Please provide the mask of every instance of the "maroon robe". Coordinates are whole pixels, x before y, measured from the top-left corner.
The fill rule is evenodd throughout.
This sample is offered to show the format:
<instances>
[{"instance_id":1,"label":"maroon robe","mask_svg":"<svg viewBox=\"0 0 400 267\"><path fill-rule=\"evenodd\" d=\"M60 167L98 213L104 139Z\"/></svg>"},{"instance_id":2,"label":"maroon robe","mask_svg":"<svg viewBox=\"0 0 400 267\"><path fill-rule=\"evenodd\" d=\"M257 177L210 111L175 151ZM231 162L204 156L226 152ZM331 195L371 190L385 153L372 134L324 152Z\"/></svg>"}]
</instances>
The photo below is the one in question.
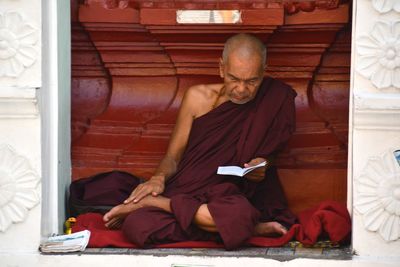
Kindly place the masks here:
<instances>
[{"instance_id":1,"label":"maroon robe","mask_svg":"<svg viewBox=\"0 0 400 267\"><path fill-rule=\"evenodd\" d=\"M241 245L254 234L254 228L258 221L277 221L289 227L296 219L287 209L285 198L274 167L269 169L263 182L255 183L239 177L219 175L215 174L218 166L227 165L242 165L257 157L267 157L277 152L286 142L294 131L295 125L295 111L294 100L296 93L287 85L271 78L265 78L254 99L246 104L235 104L229 101L222 104L206 114L194 120L185 152L175 174L167 180L163 196L171 199L172 214L156 207L148 207L137 210L128 215L123 224L122 230L126 237L131 241L143 247L154 244L192 240L221 240L227 249L233 249ZM210 233L202 230L192 223L195 213L203 203L208 203L208 208L216 224L219 234Z\"/></svg>"}]
</instances>

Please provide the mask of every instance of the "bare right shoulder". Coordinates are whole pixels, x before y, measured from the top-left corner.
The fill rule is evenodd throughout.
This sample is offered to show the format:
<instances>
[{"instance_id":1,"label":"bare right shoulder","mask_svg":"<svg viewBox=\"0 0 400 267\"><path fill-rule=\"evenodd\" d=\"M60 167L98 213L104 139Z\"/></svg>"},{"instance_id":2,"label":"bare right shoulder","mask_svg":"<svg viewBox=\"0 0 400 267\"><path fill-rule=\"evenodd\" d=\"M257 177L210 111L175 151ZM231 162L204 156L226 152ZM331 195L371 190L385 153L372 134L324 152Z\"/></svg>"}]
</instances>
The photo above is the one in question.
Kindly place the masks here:
<instances>
[{"instance_id":1,"label":"bare right shoulder","mask_svg":"<svg viewBox=\"0 0 400 267\"><path fill-rule=\"evenodd\" d=\"M205 100L204 89L201 85L197 85L191 87L185 92L178 114L176 122L173 133L172 133L166 156L173 159L178 164L187 144L193 121L198 115Z\"/></svg>"},{"instance_id":2,"label":"bare right shoulder","mask_svg":"<svg viewBox=\"0 0 400 267\"><path fill-rule=\"evenodd\" d=\"M172 134L167 152L167 156L175 160L178 164L187 144L193 121L198 117L210 111L219 92L214 89L222 87L214 85L196 85L187 89L183 98L178 114L174 130Z\"/></svg>"},{"instance_id":3,"label":"bare right shoulder","mask_svg":"<svg viewBox=\"0 0 400 267\"><path fill-rule=\"evenodd\" d=\"M206 113L212 109L213 105L218 94L218 89L222 85L214 84L201 84L195 85L190 87L185 93L185 95L182 101L182 109L184 109L192 115L194 119Z\"/></svg>"}]
</instances>

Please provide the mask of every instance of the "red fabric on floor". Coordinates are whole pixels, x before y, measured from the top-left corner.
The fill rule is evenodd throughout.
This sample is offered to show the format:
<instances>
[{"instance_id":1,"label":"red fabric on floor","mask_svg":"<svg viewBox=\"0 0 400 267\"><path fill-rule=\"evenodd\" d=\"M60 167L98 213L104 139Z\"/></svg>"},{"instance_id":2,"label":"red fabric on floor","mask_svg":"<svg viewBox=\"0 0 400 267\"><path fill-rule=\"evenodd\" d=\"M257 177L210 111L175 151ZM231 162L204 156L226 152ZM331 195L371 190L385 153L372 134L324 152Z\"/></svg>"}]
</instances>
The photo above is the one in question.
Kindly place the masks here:
<instances>
[{"instance_id":1,"label":"red fabric on floor","mask_svg":"<svg viewBox=\"0 0 400 267\"><path fill-rule=\"evenodd\" d=\"M350 237L351 229L351 220L346 207L342 204L332 201L324 201L317 207L303 211L298 215L299 223L292 226L286 235L279 237L252 237L247 242L249 246L270 247L282 246L294 239L306 245L311 245L315 243L321 235L328 237L333 242L338 243L348 241ZM125 238L120 230L109 230L104 225L101 214L93 213L88 213L78 216L76 224L73 227L73 232L81 231L86 229L91 231L91 235L88 247L94 248L109 247L134 248L139 248ZM209 241L187 241L160 245L156 245L157 248L220 248L224 245Z\"/></svg>"},{"instance_id":2,"label":"red fabric on floor","mask_svg":"<svg viewBox=\"0 0 400 267\"><path fill-rule=\"evenodd\" d=\"M324 239L328 239L334 243L342 243L350 241L351 229L351 219L346 207L342 204L334 201L324 201L318 206L299 213L298 216L299 223L292 226L286 235L277 238L257 237L252 237L248 243L254 246L267 247L282 246L292 240L296 240L306 245L312 245L316 243L319 237L324 237Z\"/></svg>"}]
</instances>

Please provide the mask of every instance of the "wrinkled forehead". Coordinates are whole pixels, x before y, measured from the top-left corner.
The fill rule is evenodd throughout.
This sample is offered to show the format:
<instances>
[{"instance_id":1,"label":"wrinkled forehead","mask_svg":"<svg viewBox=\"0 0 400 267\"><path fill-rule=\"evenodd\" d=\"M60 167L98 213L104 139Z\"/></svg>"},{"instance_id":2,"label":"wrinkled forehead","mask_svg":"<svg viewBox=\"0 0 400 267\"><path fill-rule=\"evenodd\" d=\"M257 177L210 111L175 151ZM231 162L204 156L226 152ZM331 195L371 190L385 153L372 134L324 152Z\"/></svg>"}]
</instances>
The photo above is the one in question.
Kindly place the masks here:
<instances>
[{"instance_id":1,"label":"wrinkled forehead","mask_svg":"<svg viewBox=\"0 0 400 267\"><path fill-rule=\"evenodd\" d=\"M262 61L262 57L259 54L255 53L243 55L244 54L235 53L233 50L228 56L226 62L223 62L224 66L225 66L226 70L231 71L235 70L236 71L242 72L258 73L264 69L264 65Z\"/></svg>"},{"instance_id":2,"label":"wrinkled forehead","mask_svg":"<svg viewBox=\"0 0 400 267\"><path fill-rule=\"evenodd\" d=\"M255 81L260 80L263 76L264 74L265 73L255 66L253 67L249 66L241 67L236 67L232 65L227 66L229 67L225 67L224 72L226 78L232 80L239 81Z\"/></svg>"}]
</instances>

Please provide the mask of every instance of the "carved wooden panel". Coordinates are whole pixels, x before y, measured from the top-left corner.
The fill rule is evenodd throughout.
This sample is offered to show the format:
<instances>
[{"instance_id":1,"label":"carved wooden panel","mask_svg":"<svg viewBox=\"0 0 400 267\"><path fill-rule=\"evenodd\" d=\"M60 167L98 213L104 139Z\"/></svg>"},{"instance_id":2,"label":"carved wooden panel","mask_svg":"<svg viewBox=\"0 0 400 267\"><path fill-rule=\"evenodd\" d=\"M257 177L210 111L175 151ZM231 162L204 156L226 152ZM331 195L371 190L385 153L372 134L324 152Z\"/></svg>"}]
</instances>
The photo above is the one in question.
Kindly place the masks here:
<instances>
[{"instance_id":1,"label":"carved wooden panel","mask_svg":"<svg viewBox=\"0 0 400 267\"><path fill-rule=\"evenodd\" d=\"M221 82L218 73L218 62L225 40L234 34L241 32L253 33L266 43L268 48L266 75L278 78L293 86L296 91L297 131L278 160L278 164L282 169L282 180L286 186L290 204L296 210L302 208L297 203L300 196L291 197L291 180L314 183L323 195L345 202L346 178L350 48L349 1L314 1L311 7L282 4L271 2L214 1L86 1L82 4L76 4L73 26L72 105L73 142L72 147L73 179L112 169L123 169L144 177L149 177L166 149L182 97L186 89L194 84ZM243 15L241 25L176 25L175 16L176 9L211 9L240 9ZM320 174L317 184L309 179L315 178L315 169ZM323 179L332 181L321 187ZM312 198L310 203L316 203L318 198Z\"/></svg>"}]
</instances>

